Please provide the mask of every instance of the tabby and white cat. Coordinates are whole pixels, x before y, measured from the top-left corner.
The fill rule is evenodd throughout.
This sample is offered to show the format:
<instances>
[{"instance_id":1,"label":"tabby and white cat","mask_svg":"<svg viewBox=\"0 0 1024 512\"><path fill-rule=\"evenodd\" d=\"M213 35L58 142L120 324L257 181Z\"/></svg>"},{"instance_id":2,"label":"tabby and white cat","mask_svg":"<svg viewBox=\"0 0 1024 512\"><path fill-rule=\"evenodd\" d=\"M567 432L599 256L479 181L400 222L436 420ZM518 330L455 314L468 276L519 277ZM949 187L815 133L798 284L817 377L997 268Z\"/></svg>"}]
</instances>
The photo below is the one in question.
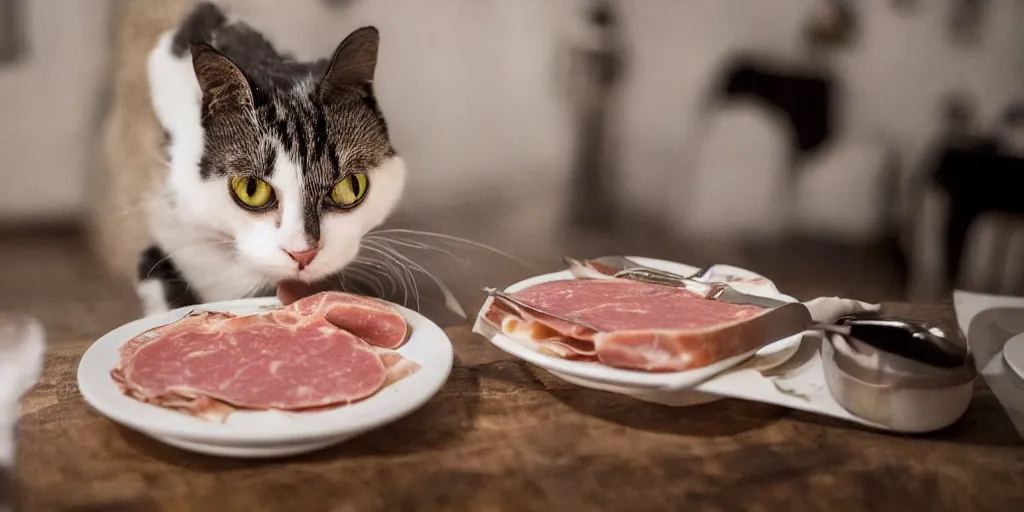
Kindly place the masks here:
<instances>
[{"instance_id":1,"label":"tabby and white cat","mask_svg":"<svg viewBox=\"0 0 1024 512\"><path fill-rule=\"evenodd\" d=\"M280 281L319 282L335 274L356 258L363 235L386 219L401 197L407 169L390 142L386 123L372 89L380 38L374 27L359 28L342 41L330 59L302 63L279 53L261 34L241 21L229 20L217 6L201 2L175 30L164 34L150 55L148 71L154 110L166 133L169 168L165 182L146 205L152 244L142 255L138 268L138 290L146 315L200 302L224 300L271 293Z\"/></svg>"}]
</instances>

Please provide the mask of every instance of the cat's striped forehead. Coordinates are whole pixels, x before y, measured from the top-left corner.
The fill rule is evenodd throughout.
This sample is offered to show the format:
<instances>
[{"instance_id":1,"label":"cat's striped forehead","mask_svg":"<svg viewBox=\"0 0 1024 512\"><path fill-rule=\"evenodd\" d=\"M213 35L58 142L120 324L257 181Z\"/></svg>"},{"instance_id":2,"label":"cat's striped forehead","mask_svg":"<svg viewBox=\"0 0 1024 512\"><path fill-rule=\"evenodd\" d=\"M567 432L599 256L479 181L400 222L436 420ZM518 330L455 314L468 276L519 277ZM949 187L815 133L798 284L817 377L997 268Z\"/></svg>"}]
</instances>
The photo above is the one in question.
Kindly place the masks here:
<instances>
[{"instance_id":1,"label":"cat's striped forehead","mask_svg":"<svg viewBox=\"0 0 1024 512\"><path fill-rule=\"evenodd\" d=\"M307 83L300 82L287 89L269 91L257 87L253 99L254 115L240 115L229 113L221 118L205 119L204 149L199 168L204 181L239 175L258 177L268 181L299 180L289 186L298 190L304 225L308 235L314 240L319 238L319 225L323 199L343 177L355 172L367 172L372 180L373 170L395 154L387 133L385 121L371 94L339 105L326 107L317 102L312 86ZM278 177L278 171L284 167L297 170Z\"/></svg>"},{"instance_id":2,"label":"cat's striped forehead","mask_svg":"<svg viewBox=\"0 0 1024 512\"><path fill-rule=\"evenodd\" d=\"M235 119L209 120L205 136L205 165L200 165L203 178L210 178L241 173L265 177L272 175L277 151L284 151L300 168L305 182L327 186L350 172L369 172L395 153L387 134L386 124L372 96L352 101L342 106L328 109L316 103L309 86L300 84L288 91L258 94L255 99L255 123L245 115Z\"/></svg>"},{"instance_id":3,"label":"cat's striped forehead","mask_svg":"<svg viewBox=\"0 0 1024 512\"><path fill-rule=\"evenodd\" d=\"M171 50L176 57L185 58L191 44L198 42L211 44L217 50L204 53L224 57L208 59L202 73L197 71L198 82L217 85L204 94L203 109L204 148L199 168L202 178L207 179L240 174L269 178L274 172L280 151L299 167L304 187L315 193L331 186L347 173L372 170L395 153L390 143L384 118L378 107L370 84L376 59L376 31L357 31L343 41L335 55L340 61L360 64L343 68L361 70L360 78L354 80L344 71L327 88L330 106L325 105L320 91L330 67L329 58L301 63L288 54L278 52L266 38L247 24L229 18L214 4L202 3L184 20L175 35ZM374 64L363 70L367 62Z\"/></svg>"},{"instance_id":4,"label":"cat's striped forehead","mask_svg":"<svg viewBox=\"0 0 1024 512\"><path fill-rule=\"evenodd\" d=\"M345 108L329 111L314 102L310 84L296 86L291 94L278 96L257 109L262 129L276 140L292 159L301 165L305 177L313 181L327 180L332 183L348 172L368 171L380 165L383 160L395 154L387 135L384 121L371 97L366 101L354 101Z\"/></svg>"}]
</instances>

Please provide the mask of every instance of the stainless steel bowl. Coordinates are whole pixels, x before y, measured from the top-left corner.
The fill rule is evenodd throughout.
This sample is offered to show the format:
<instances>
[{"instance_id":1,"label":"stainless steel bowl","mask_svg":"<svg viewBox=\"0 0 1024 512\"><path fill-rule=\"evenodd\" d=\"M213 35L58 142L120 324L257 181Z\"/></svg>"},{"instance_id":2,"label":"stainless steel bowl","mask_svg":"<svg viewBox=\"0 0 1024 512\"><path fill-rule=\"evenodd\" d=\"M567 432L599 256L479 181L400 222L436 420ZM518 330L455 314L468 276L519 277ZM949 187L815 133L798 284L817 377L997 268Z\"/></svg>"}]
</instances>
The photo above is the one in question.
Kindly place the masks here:
<instances>
[{"instance_id":1,"label":"stainless steel bowl","mask_svg":"<svg viewBox=\"0 0 1024 512\"><path fill-rule=\"evenodd\" d=\"M839 404L851 413L900 431L921 433L942 429L957 421L966 411L973 395L974 382L978 375L973 358L968 354L962 365L951 368L943 368L908 359L876 348L852 337L836 333L827 333L827 340L821 344L821 355L827 384Z\"/></svg>"}]
</instances>

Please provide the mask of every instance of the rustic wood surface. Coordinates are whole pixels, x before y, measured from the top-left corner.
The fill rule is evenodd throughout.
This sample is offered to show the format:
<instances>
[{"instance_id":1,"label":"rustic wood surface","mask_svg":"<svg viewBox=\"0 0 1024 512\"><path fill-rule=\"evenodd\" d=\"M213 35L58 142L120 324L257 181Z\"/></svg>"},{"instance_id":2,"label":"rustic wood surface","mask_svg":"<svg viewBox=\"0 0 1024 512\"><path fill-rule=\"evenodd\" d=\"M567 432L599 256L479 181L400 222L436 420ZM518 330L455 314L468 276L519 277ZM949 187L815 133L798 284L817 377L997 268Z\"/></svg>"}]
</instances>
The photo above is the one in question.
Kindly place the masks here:
<instances>
[{"instance_id":1,"label":"rustic wood surface","mask_svg":"<svg viewBox=\"0 0 1024 512\"><path fill-rule=\"evenodd\" d=\"M434 510L775 510L1019 510L1024 496L1024 446L995 398L980 379L971 408L960 422L941 432L920 436L894 435L774 406L729 399L694 407L672 408L576 387L502 353L461 325L446 329L456 348L457 360L447 386L424 407L404 419L319 453L273 461L241 461L196 455L172 448L116 425L89 409L77 391L75 372L87 342L65 344L50 351L43 380L23 399L23 414L18 429L18 462L16 472L21 510L283 510L287 507L305 511ZM955 331L953 311L947 306L885 305L887 312L924 319Z\"/></svg>"}]
</instances>

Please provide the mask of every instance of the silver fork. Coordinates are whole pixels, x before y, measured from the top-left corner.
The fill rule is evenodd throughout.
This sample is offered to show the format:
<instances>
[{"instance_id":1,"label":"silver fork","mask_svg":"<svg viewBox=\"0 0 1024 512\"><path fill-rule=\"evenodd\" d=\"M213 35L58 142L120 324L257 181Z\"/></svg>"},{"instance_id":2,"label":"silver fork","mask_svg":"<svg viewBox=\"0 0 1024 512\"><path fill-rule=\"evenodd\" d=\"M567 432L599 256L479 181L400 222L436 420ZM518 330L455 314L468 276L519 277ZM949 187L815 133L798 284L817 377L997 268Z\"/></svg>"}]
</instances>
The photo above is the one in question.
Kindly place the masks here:
<instances>
[{"instance_id":1,"label":"silver fork","mask_svg":"<svg viewBox=\"0 0 1024 512\"><path fill-rule=\"evenodd\" d=\"M620 256L603 257L590 260L613 269L623 268L610 275L599 271L587 265L584 260L580 260L563 255L563 260L576 278L593 279L624 278L686 289L707 299L743 305L752 305L768 308L774 308L787 304L787 302L744 293L737 290L727 283L710 283L670 272L644 266Z\"/></svg>"},{"instance_id":2,"label":"silver fork","mask_svg":"<svg viewBox=\"0 0 1024 512\"><path fill-rule=\"evenodd\" d=\"M702 280L709 271L711 267L699 269L687 276L682 276L677 274L656 269L639 264L623 256L606 256L585 260L579 260L563 255L562 258L566 265L571 266L586 266L586 262L593 262L613 269L617 271L614 277L619 277L619 274L634 270L641 270L649 273L653 275L660 275L672 279L683 277L687 279L696 280ZM628 277L628 274L623 274L621 277Z\"/></svg>"},{"instance_id":3,"label":"silver fork","mask_svg":"<svg viewBox=\"0 0 1024 512\"><path fill-rule=\"evenodd\" d=\"M615 277L643 281L670 286L680 287L700 295L705 299L716 300L735 304L752 305L768 308L777 307L788 303L780 300L740 292L728 284L716 282L710 283L696 280L662 271L656 271L652 272L646 269L633 268L616 273Z\"/></svg>"},{"instance_id":4,"label":"silver fork","mask_svg":"<svg viewBox=\"0 0 1024 512\"><path fill-rule=\"evenodd\" d=\"M510 295L495 288L487 287L481 289L491 297L497 298L538 315L554 318L572 324L596 331L600 331L600 329L581 321L544 311L515 298Z\"/></svg>"}]
</instances>

